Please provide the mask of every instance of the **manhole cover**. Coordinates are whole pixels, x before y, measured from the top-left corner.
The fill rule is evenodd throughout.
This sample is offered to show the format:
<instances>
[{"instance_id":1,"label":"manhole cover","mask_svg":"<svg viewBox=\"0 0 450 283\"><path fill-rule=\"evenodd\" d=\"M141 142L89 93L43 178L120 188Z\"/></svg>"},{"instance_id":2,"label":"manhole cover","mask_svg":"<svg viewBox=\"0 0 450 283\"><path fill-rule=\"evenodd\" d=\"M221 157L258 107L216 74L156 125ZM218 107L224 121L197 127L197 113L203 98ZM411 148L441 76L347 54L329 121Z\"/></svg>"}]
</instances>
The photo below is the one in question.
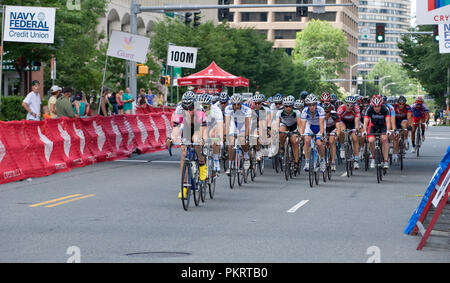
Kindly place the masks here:
<instances>
[{"instance_id":1,"label":"manhole cover","mask_svg":"<svg viewBox=\"0 0 450 283\"><path fill-rule=\"evenodd\" d=\"M158 258L171 257L180 257L187 256L191 255L191 253L183 252L135 252L137 253L132 253L126 254L126 256L135 257Z\"/></svg>"}]
</instances>

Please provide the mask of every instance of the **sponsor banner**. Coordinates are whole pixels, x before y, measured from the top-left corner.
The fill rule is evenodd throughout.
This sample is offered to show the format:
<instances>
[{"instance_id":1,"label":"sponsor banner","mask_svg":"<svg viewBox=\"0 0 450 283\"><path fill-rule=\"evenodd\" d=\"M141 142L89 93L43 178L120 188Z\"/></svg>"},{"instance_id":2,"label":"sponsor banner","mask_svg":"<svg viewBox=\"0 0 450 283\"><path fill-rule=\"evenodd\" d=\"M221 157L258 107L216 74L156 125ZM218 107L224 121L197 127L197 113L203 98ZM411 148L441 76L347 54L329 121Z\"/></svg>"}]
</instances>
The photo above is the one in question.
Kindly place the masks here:
<instances>
[{"instance_id":1,"label":"sponsor banner","mask_svg":"<svg viewBox=\"0 0 450 283\"><path fill-rule=\"evenodd\" d=\"M113 30L111 36L107 52L107 56L109 56L123 59L138 62L144 64L147 60L147 56L150 40L148 37L141 36L134 34Z\"/></svg>"},{"instance_id":2,"label":"sponsor banner","mask_svg":"<svg viewBox=\"0 0 450 283\"><path fill-rule=\"evenodd\" d=\"M432 25L437 24L450 23L450 0L416 0L416 25Z\"/></svg>"},{"instance_id":3,"label":"sponsor banner","mask_svg":"<svg viewBox=\"0 0 450 283\"><path fill-rule=\"evenodd\" d=\"M180 46L173 45L169 45L168 49L167 58L167 65L169 66L195 69L197 56L197 48Z\"/></svg>"},{"instance_id":4,"label":"sponsor banner","mask_svg":"<svg viewBox=\"0 0 450 283\"><path fill-rule=\"evenodd\" d=\"M38 43L54 43L55 19L55 8L27 6L5 6L5 14L4 41Z\"/></svg>"}]
</instances>

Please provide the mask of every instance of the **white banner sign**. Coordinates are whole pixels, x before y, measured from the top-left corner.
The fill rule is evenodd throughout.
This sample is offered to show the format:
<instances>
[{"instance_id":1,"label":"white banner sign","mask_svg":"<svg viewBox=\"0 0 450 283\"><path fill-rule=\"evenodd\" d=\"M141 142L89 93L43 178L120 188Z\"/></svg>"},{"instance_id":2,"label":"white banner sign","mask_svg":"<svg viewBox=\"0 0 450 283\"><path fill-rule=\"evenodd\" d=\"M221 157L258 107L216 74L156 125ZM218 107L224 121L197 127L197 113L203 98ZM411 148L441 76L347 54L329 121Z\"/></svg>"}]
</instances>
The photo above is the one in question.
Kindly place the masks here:
<instances>
[{"instance_id":1,"label":"white banner sign","mask_svg":"<svg viewBox=\"0 0 450 283\"><path fill-rule=\"evenodd\" d=\"M416 25L432 25L437 24L450 23L450 1L446 0L416 0Z\"/></svg>"},{"instance_id":2,"label":"white banner sign","mask_svg":"<svg viewBox=\"0 0 450 283\"><path fill-rule=\"evenodd\" d=\"M169 46L167 56L167 65L177 67L190 68L195 69L196 64L197 52L197 48L180 46L170 45Z\"/></svg>"},{"instance_id":3,"label":"white banner sign","mask_svg":"<svg viewBox=\"0 0 450 283\"><path fill-rule=\"evenodd\" d=\"M28 6L6 6L5 9L4 41L38 43L54 43L55 12L55 8L48 8Z\"/></svg>"},{"instance_id":4,"label":"white banner sign","mask_svg":"<svg viewBox=\"0 0 450 283\"><path fill-rule=\"evenodd\" d=\"M141 36L134 34L113 30L111 35L110 40L108 47L107 56L109 56L123 59L138 62L144 64L147 60L147 56L150 40L148 37Z\"/></svg>"},{"instance_id":5,"label":"white banner sign","mask_svg":"<svg viewBox=\"0 0 450 283\"><path fill-rule=\"evenodd\" d=\"M440 24L439 27L439 53L450 53L450 24Z\"/></svg>"}]
</instances>

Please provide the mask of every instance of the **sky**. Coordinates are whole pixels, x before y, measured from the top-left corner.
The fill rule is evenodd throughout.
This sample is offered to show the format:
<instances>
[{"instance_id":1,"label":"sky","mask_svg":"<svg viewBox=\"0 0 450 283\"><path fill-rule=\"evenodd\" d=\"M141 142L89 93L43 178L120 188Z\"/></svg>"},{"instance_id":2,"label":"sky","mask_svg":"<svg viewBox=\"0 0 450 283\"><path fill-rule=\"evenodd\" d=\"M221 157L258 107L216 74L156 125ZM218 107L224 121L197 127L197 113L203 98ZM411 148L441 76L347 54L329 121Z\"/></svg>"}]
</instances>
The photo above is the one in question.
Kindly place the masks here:
<instances>
[{"instance_id":1,"label":"sky","mask_svg":"<svg viewBox=\"0 0 450 283\"><path fill-rule=\"evenodd\" d=\"M416 26L415 22L416 6L416 0L410 0L411 2L411 26Z\"/></svg>"}]
</instances>

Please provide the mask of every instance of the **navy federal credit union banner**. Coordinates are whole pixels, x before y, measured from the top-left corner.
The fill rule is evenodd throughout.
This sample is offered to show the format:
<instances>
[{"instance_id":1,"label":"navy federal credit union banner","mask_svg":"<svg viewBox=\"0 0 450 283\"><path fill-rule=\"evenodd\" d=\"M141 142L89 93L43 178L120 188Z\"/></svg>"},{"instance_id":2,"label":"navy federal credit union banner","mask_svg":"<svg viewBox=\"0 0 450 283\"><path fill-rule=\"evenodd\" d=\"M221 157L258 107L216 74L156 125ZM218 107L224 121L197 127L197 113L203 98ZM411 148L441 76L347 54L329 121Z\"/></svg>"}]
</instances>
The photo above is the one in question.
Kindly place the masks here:
<instances>
[{"instance_id":1,"label":"navy federal credit union banner","mask_svg":"<svg viewBox=\"0 0 450 283\"><path fill-rule=\"evenodd\" d=\"M54 8L27 6L5 6L5 14L4 41L37 43L54 43L55 10Z\"/></svg>"}]
</instances>

